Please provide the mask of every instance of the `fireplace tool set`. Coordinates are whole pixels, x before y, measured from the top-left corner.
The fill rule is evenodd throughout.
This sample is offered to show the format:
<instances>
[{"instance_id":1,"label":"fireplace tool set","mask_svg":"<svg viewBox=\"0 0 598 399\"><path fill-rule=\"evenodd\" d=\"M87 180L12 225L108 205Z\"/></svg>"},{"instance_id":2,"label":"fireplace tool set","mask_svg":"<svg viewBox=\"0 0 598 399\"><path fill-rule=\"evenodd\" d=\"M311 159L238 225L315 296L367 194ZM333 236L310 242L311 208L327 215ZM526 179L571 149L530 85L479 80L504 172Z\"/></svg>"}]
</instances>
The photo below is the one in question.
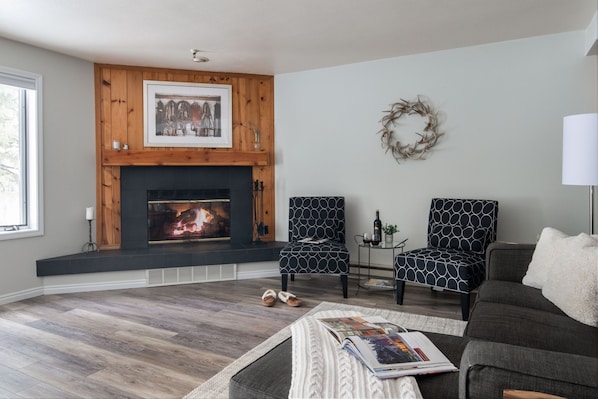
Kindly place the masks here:
<instances>
[{"instance_id":1,"label":"fireplace tool set","mask_svg":"<svg viewBox=\"0 0 598 399\"><path fill-rule=\"evenodd\" d=\"M263 219L263 199L264 185L263 181L255 180L253 183L253 217L255 229L254 230L254 242L261 242L260 237L268 234L268 226L264 224Z\"/></svg>"}]
</instances>

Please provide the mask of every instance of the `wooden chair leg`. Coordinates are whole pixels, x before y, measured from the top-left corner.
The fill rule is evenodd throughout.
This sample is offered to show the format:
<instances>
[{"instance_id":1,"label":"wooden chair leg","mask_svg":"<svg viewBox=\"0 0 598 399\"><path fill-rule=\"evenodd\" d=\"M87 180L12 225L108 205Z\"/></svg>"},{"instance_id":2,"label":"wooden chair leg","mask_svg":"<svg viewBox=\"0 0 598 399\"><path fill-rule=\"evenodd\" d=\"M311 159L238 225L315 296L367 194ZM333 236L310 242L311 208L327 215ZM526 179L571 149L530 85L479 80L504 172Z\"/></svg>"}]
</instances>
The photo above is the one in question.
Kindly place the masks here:
<instances>
[{"instance_id":1,"label":"wooden chair leg","mask_svg":"<svg viewBox=\"0 0 598 399\"><path fill-rule=\"evenodd\" d=\"M402 306L403 302L405 282L406 281L401 280L397 280L396 283L396 303Z\"/></svg>"},{"instance_id":2,"label":"wooden chair leg","mask_svg":"<svg viewBox=\"0 0 598 399\"><path fill-rule=\"evenodd\" d=\"M463 321L468 321L469 315L470 294L468 293L461 293L460 296L461 303L462 317Z\"/></svg>"},{"instance_id":3,"label":"wooden chair leg","mask_svg":"<svg viewBox=\"0 0 598 399\"><path fill-rule=\"evenodd\" d=\"M288 274L281 274L282 287L282 291L287 291L288 281Z\"/></svg>"},{"instance_id":4,"label":"wooden chair leg","mask_svg":"<svg viewBox=\"0 0 598 399\"><path fill-rule=\"evenodd\" d=\"M348 276L346 275L342 275L340 276L342 285L343 295L344 298L348 298Z\"/></svg>"}]
</instances>

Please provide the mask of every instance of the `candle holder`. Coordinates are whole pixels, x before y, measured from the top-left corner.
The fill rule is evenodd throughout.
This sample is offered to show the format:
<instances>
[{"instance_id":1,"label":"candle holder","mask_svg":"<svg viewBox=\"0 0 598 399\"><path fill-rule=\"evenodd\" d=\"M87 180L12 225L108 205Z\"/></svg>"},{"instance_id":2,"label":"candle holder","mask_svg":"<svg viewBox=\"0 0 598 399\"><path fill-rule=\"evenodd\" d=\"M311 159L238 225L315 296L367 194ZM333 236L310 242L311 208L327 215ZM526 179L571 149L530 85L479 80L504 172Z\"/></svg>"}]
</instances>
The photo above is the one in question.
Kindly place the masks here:
<instances>
[{"instance_id":1,"label":"candle holder","mask_svg":"<svg viewBox=\"0 0 598 399\"><path fill-rule=\"evenodd\" d=\"M89 239L87 243L82 247L82 252L93 252L98 251L98 248L96 243L92 241L92 220L88 220L89 228Z\"/></svg>"}]
</instances>

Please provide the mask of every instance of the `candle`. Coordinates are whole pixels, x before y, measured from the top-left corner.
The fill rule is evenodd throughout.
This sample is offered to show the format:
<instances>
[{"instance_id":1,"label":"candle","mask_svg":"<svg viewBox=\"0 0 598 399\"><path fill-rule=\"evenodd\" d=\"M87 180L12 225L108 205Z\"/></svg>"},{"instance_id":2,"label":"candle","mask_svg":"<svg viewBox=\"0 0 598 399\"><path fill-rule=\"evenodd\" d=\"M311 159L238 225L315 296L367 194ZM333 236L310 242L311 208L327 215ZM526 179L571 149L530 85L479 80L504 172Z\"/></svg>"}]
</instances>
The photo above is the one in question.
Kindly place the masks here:
<instances>
[{"instance_id":1,"label":"candle","mask_svg":"<svg viewBox=\"0 0 598 399\"><path fill-rule=\"evenodd\" d=\"M86 210L86 220L91 221L89 220L93 220L94 207L87 207Z\"/></svg>"},{"instance_id":2,"label":"candle","mask_svg":"<svg viewBox=\"0 0 598 399\"><path fill-rule=\"evenodd\" d=\"M113 149L116 150L120 150L121 146L120 148L120 141L116 140L114 140L113 143Z\"/></svg>"}]
</instances>

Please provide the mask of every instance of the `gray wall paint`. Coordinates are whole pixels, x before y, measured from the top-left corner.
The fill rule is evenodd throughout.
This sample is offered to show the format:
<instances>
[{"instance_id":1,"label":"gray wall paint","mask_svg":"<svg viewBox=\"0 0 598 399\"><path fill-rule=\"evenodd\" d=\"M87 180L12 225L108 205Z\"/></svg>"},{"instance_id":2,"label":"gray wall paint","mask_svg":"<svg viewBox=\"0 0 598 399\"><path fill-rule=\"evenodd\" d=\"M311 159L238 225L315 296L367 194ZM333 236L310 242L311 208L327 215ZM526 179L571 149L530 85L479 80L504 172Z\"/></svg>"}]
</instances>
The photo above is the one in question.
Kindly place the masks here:
<instances>
[{"instance_id":1,"label":"gray wall paint","mask_svg":"<svg viewBox=\"0 0 598 399\"><path fill-rule=\"evenodd\" d=\"M587 188L560 185L562 117L571 114L593 112L598 108L596 56L584 57L584 32L562 34L276 76L275 84L277 240L286 240L288 196L307 194L341 194L347 196L347 230L350 244L352 235L370 230L375 210L380 209L383 220L398 224L411 248L424 244L427 210L431 196L492 197L500 201L499 239L532 242L543 226L554 226L572 234L587 229ZM78 252L87 240L86 206L95 205L95 126L93 80L93 64L73 58L0 38L0 64L41 74L44 80L44 148L45 236L0 242L0 300L30 294L40 294L45 288L93 285L110 286L110 282L122 281L133 286L145 278L142 273L108 273L40 279L36 277L35 260ZM446 134L426 161L408 161L398 165L380 146L377 133L382 111L401 98L411 99L419 94L426 95L443 114ZM377 263L391 263L387 255ZM351 243L352 257L357 255Z\"/></svg>"},{"instance_id":2,"label":"gray wall paint","mask_svg":"<svg viewBox=\"0 0 598 399\"><path fill-rule=\"evenodd\" d=\"M44 217L45 235L38 237L0 241L0 297L17 292L38 290L43 284L42 279L36 277L35 260L78 252L88 238L88 227L85 218L85 207L95 205L95 130L93 72L93 64L88 62L0 38L0 65L32 72L43 75L43 119Z\"/></svg>"},{"instance_id":3,"label":"gray wall paint","mask_svg":"<svg viewBox=\"0 0 598 399\"><path fill-rule=\"evenodd\" d=\"M430 198L435 197L487 198L499 200L498 240L533 242L543 226L551 226L572 234L587 231L588 219L587 188L561 185L562 117L571 114L597 112L597 57L584 55L584 31L526 39L275 76L276 177L276 238L283 241L287 236L288 197L295 195L345 195L347 200L347 235L353 260L357 258L353 235L371 231L376 209L380 209L382 221L397 224L400 230L399 237L409 237L408 249L424 246ZM389 105L402 99L414 100L419 95L425 95L442 114L442 128L446 133L425 161L409 160L398 164L380 145L379 122ZM407 129L398 132L405 142L414 142L414 136L409 129L423 123L422 118L406 119ZM392 264L388 254L376 262Z\"/></svg>"}]
</instances>

